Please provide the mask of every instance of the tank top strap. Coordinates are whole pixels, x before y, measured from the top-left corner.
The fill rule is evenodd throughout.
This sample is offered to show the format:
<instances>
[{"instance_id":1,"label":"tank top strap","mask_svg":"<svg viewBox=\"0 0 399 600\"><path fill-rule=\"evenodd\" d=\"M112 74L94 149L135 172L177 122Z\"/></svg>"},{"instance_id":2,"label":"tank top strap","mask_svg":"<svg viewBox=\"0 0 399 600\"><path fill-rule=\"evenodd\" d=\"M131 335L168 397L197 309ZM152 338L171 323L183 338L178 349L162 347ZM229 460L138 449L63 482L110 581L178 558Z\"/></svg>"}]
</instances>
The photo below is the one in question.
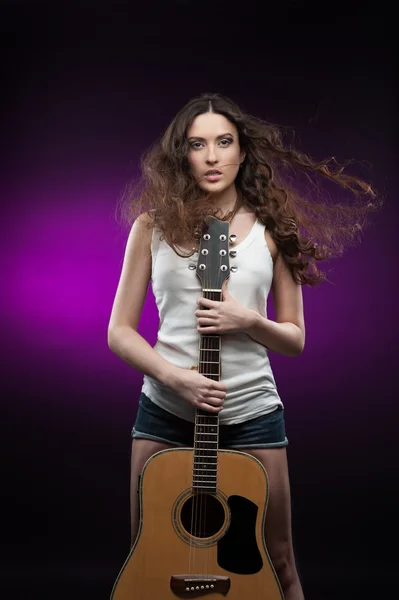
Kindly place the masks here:
<instances>
[{"instance_id":1,"label":"tank top strap","mask_svg":"<svg viewBox=\"0 0 399 600\"><path fill-rule=\"evenodd\" d=\"M152 233L151 249L152 267L152 274L153 276L157 256L160 244L160 233L154 226Z\"/></svg>"},{"instance_id":2,"label":"tank top strap","mask_svg":"<svg viewBox=\"0 0 399 600\"><path fill-rule=\"evenodd\" d=\"M254 243L255 241L263 245L265 238L264 234L265 228L264 224L257 218L250 231L246 237L238 245L233 248L239 252L245 249L250 245Z\"/></svg>"},{"instance_id":3,"label":"tank top strap","mask_svg":"<svg viewBox=\"0 0 399 600\"><path fill-rule=\"evenodd\" d=\"M258 239L265 240L265 231L266 227L262 221L258 218L257 218L255 227L256 229L256 236Z\"/></svg>"}]
</instances>

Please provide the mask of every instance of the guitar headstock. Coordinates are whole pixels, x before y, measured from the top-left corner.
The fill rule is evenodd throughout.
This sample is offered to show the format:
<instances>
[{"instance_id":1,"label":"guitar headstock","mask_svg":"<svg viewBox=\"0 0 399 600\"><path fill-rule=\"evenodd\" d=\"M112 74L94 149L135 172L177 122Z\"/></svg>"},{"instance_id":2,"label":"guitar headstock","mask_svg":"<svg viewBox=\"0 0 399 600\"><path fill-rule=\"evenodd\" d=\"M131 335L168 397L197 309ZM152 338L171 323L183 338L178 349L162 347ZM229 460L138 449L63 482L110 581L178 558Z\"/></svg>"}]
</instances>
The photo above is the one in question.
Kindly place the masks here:
<instances>
[{"instance_id":1,"label":"guitar headstock","mask_svg":"<svg viewBox=\"0 0 399 600\"><path fill-rule=\"evenodd\" d=\"M229 222L219 220L214 217L208 217L206 220L207 226L206 230L201 236L199 252L199 257L196 272L202 284L202 288L208 290L221 290L223 283L229 276Z\"/></svg>"}]
</instances>

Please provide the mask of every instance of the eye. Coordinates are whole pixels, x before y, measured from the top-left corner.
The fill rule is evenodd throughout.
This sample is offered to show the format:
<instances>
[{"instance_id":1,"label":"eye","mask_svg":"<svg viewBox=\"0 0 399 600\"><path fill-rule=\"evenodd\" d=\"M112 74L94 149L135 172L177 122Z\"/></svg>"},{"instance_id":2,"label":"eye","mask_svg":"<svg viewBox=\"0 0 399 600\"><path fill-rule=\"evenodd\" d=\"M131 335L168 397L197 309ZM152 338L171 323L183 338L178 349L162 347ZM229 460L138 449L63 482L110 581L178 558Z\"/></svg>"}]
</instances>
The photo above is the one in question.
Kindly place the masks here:
<instances>
[{"instance_id":1,"label":"eye","mask_svg":"<svg viewBox=\"0 0 399 600\"><path fill-rule=\"evenodd\" d=\"M232 143L234 141L233 140L229 138L225 138L221 140L220 139L219 145L222 145L222 147L226 147ZM202 145L203 146L202 142L196 141L194 141L189 144L191 148L195 149L199 149Z\"/></svg>"}]
</instances>

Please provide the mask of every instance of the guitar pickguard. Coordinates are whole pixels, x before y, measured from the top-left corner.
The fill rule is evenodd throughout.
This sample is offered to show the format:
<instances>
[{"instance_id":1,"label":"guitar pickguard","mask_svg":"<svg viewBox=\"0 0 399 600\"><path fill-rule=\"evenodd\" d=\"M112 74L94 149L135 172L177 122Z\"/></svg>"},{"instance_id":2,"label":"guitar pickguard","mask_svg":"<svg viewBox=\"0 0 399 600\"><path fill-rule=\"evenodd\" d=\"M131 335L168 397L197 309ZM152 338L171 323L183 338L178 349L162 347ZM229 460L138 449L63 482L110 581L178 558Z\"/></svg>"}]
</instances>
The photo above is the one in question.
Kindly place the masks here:
<instances>
[{"instance_id":1,"label":"guitar pickguard","mask_svg":"<svg viewBox=\"0 0 399 600\"><path fill-rule=\"evenodd\" d=\"M231 520L229 528L225 535L217 542L217 560L220 567L230 572L240 574L254 574L261 570L263 565L263 560L257 545L255 528L258 508L252 501L244 497L237 495L233 495L228 498L228 503L231 513Z\"/></svg>"}]
</instances>

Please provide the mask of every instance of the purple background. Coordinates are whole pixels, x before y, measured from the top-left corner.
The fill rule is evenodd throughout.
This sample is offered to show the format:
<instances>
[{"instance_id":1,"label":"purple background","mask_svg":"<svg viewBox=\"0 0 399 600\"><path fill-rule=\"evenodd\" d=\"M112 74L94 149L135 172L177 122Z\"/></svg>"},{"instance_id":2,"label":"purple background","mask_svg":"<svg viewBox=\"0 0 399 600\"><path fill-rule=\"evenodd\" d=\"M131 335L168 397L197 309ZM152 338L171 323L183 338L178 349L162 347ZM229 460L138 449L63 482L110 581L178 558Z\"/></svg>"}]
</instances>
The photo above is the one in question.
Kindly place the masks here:
<instances>
[{"instance_id":1,"label":"purple background","mask_svg":"<svg viewBox=\"0 0 399 600\"><path fill-rule=\"evenodd\" d=\"M304 288L307 340L304 354L294 359L271 354L272 366L286 409L296 551L308 598L354 598L360 589L387 590L393 573L393 559L383 551L398 485L393 472L398 412L395 404L397 232L397 102L393 45L389 45L389 15L346 13L344 20L311 17L289 3L290 9L260 19L260 13L230 14L212 5L213 21L197 14L190 17L187 2L143 14L100 8L65 9L17 3L3 8L3 87L1 283L2 377L2 439L4 458L2 543L6 562L0 588L13 590L16 598L105 598L127 553L129 532L128 493L130 433L142 379L107 348L107 326L120 272L127 233L115 221L115 206L126 182L138 173L139 154L155 140L186 101L203 91L226 93L252 115L295 128L298 144L315 157L356 158L372 166L355 168L387 197L385 207L366 231L363 242L327 266L334 285L325 283L318 289ZM157 324L153 300L149 293L139 330L154 344Z\"/></svg>"}]
</instances>

